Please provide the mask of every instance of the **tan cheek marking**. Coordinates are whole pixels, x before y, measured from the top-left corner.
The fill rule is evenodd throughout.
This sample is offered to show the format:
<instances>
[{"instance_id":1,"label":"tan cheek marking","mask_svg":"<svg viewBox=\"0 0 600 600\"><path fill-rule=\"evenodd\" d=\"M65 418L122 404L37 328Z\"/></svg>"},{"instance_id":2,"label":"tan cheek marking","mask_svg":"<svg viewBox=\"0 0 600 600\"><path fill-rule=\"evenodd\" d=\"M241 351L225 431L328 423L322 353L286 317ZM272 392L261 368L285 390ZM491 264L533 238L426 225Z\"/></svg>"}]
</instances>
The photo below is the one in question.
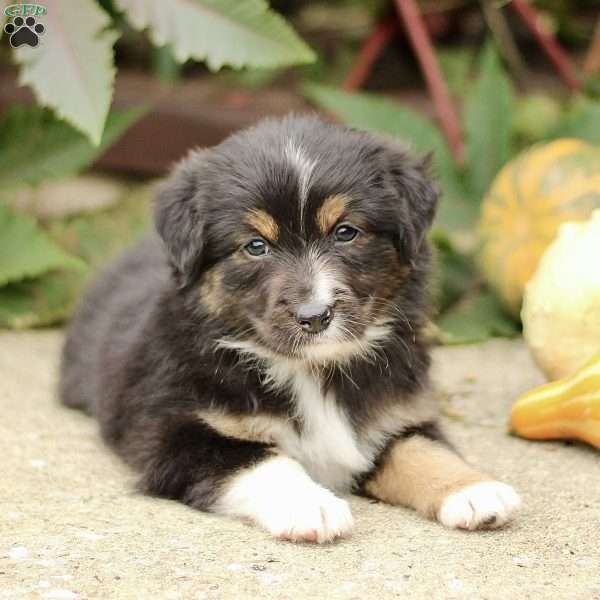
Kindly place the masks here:
<instances>
[{"instance_id":1,"label":"tan cheek marking","mask_svg":"<svg viewBox=\"0 0 600 600\"><path fill-rule=\"evenodd\" d=\"M200 299L203 304L212 314L217 315L220 313L223 307L225 299L225 295L223 291L223 274L216 268L207 273L205 279L200 288Z\"/></svg>"},{"instance_id":2,"label":"tan cheek marking","mask_svg":"<svg viewBox=\"0 0 600 600\"><path fill-rule=\"evenodd\" d=\"M279 228L273 217L263 210L255 209L247 213L246 222L253 227L266 239L273 242L278 240L279 234Z\"/></svg>"},{"instance_id":3,"label":"tan cheek marking","mask_svg":"<svg viewBox=\"0 0 600 600\"><path fill-rule=\"evenodd\" d=\"M445 498L450 494L468 485L491 479L467 464L455 453L441 445L425 438L416 436L405 440L397 441L390 451L384 463L364 488L372 496L388 503L412 507L425 516L432 518L436 516Z\"/></svg>"},{"instance_id":4,"label":"tan cheek marking","mask_svg":"<svg viewBox=\"0 0 600 600\"><path fill-rule=\"evenodd\" d=\"M287 424L283 419L271 416L257 415L229 415L220 411L214 410L200 410L195 413L197 417L223 436L269 444L274 444L278 435L284 432L288 427L291 431L291 426Z\"/></svg>"},{"instance_id":5,"label":"tan cheek marking","mask_svg":"<svg viewBox=\"0 0 600 600\"><path fill-rule=\"evenodd\" d=\"M317 212L317 224L322 234L327 234L330 230L344 213L349 202L349 197L341 194L338 194L327 197Z\"/></svg>"}]
</instances>

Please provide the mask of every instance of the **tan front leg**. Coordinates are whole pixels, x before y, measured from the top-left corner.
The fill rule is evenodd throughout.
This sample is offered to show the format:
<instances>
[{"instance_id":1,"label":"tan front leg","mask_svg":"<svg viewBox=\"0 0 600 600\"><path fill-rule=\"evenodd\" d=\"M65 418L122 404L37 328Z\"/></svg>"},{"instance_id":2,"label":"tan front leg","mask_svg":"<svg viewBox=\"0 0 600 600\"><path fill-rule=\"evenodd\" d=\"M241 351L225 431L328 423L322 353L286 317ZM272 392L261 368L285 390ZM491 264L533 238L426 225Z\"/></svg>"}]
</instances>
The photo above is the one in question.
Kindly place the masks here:
<instances>
[{"instance_id":1,"label":"tan front leg","mask_svg":"<svg viewBox=\"0 0 600 600\"><path fill-rule=\"evenodd\" d=\"M436 518L446 526L468 529L499 526L505 523L520 504L519 497L510 486L493 480L469 465L450 449L440 443L419 435L415 435L404 439L397 440L387 452L380 466L363 487L369 495L386 502L411 507L426 517Z\"/></svg>"}]
</instances>

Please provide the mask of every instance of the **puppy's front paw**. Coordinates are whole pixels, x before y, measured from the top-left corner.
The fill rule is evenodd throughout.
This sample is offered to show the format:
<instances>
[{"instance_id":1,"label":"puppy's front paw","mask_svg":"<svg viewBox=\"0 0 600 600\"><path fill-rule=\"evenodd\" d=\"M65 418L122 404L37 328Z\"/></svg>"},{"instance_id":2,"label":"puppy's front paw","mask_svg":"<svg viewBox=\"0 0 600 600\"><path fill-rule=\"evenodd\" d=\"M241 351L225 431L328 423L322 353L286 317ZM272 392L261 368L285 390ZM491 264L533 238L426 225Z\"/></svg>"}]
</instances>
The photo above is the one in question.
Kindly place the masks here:
<instances>
[{"instance_id":1,"label":"puppy's front paw","mask_svg":"<svg viewBox=\"0 0 600 600\"><path fill-rule=\"evenodd\" d=\"M325 543L350 534L353 526L353 521L348 503L313 481L297 461L283 456L277 456L241 473L230 481L228 488L213 508L217 512L238 516L252 521L267 529L271 534L280 539L295 541Z\"/></svg>"},{"instance_id":2,"label":"puppy's front paw","mask_svg":"<svg viewBox=\"0 0 600 600\"><path fill-rule=\"evenodd\" d=\"M521 503L520 498L513 488L506 484L496 481L472 484L446 497L438 513L438 520L445 526L451 528L458 528L471 530L483 528L495 528L501 526L511 519Z\"/></svg>"},{"instance_id":3,"label":"puppy's front paw","mask_svg":"<svg viewBox=\"0 0 600 600\"><path fill-rule=\"evenodd\" d=\"M308 488L293 498L289 498L285 504L277 505L271 513L263 516L263 524L276 538L297 542L310 542L325 543L349 535L353 527L353 520L348 503L337 497L328 490L315 485L313 489Z\"/></svg>"}]
</instances>

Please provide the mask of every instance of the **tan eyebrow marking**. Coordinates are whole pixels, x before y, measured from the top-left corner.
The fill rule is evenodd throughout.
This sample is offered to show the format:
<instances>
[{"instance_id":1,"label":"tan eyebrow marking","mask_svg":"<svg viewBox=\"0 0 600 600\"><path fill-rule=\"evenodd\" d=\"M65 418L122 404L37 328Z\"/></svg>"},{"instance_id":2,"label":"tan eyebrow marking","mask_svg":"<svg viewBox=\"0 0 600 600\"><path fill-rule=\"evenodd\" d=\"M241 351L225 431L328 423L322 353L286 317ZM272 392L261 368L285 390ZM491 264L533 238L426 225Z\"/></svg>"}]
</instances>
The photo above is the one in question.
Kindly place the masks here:
<instances>
[{"instance_id":1,"label":"tan eyebrow marking","mask_svg":"<svg viewBox=\"0 0 600 600\"><path fill-rule=\"evenodd\" d=\"M324 234L328 232L343 214L350 199L348 196L341 194L335 194L326 198L317 213L317 223L320 230Z\"/></svg>"},{"instance_id":2,"label":"tan eyebrow marking","mask_svg":"<svg viewBox=\"0 0 600 600\"><path fill-rule=\"evenodd\" d=\"M279 234L279 228L276 222L272 216L263 210L259 209L252 209L247 215L246 222L252 226L265 238L270 241L277 241Z\"/></svg>"}]
</instances>

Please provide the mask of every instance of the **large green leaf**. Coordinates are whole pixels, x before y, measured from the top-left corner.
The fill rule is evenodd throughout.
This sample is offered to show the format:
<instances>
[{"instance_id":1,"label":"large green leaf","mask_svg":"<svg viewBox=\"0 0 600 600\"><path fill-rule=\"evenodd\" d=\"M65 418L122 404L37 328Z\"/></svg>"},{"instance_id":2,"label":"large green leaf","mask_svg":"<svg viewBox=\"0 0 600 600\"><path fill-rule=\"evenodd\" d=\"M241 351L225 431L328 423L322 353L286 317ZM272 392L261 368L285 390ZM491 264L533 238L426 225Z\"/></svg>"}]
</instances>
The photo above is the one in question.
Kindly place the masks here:
<instances>
[{"instance_id":1,"label":"large green leaf","mask_svg":"<svg viewBox=\"0 0 600 600\"><path fill-rule=\"evenodd\" d=\"M313 51L300 39L283 18L271 10L264 0L116 0L116 5L124 11L129 22L136 29L148 29L151 40L156 46L171 45L176 59L181 62L191 58L204 61L211 70L218 70L224 65L240 68L245 66L262 67L273 67L312 62L315 58Z\"/></svg>"},{"instance_id":2,"label":"large green leaf","mask_svg":"<svg viewBox=\"0 0 600 600\"><path fill-rule=\"evenodd\" d=\"M439 130L427 119L418 113L386 98L364 93L349 94L333 88L313 84L305 86L305 92L309 99L336 115L347 125L383 133L398 138L408 143L418 152L422 154L433 152L434 175L438 178L442 193L442 197L438 211L437 224L450 230L469 229L475 221L477 214L474 204L466 200L467 195L449 150Z\"/></svg>"},{"instance_id":3,"label":"large green leaf","mask_svg":"<svg viewBox=\"0 0 600 600\"><path fill-rule=\"evenodd\" d=\"M52 271L34 279L25 280L0 287L0 327L21 328L44 326L62 321L69 316L92 273L125 248L132 245L149 227L149 187L143 186L120 204L106 211L53 222L48 225L47 232L52 241L66 251L81 258L91 268L83 270L70 270Z\"/></svg>"},{"instance_id":4,"label":"large green leaf","mask_svg":"<svg viewBox=\"0 0 600 600\"><path fill-rule=\"evenodd\" d=\"M480 61L480 73L472 88L467 95L464 115L466 139L466 158L470 187L477 202L481 200L498 171L510 159L511 147L511 129L514 97L511 83L503 69L498 56L492 45L488 44L483 51Z\"/></svg>"},{"instance_id":5,"label":"large green leaf","mask_svg":"<svg viewBox=\"0 0 600 600\"><path fill-rule=\"evenodd\" d=\"M60 117L66 120L86 135L95 146L100 143L112 96L115 72L112 47L118 36L115 31L107 29L112 21L94 0L43 0L48 13L42 19L46 29L37 47L21 46L15 50L16 61L21 65L19 77L20 83L32 86L39 104L53 108Z\"/></svg>"},{"instance_id":6,"label":"large green leaf","mask_svg":"<svg viewBox=\"0 0 600 600\"><path fill-rule=\"evenodd\" d=\"M13 106L0 120L0 189L4 190L26 184L35 185L50 178L56 178L72 175L87 166L107 148L115 142L128 128L144 114L144 109L132 109L124 111L112 111L109 115L100 146L93 147L86 137L62 121L55 118L49 111L34 107Z\"/></svg>"},{"instance_id":7,"label":"large green leaf","mask_svg":"<svg viewBox=\"0 0 600 600\"><path fill-rule=\"evenodd\" d=\"M78 259L67 254L50 239L37 225L34 220L27 216L14 213L0 203L0 286L25 279L35 277L54 269L63 268L84 268L83 263Z\"/></svg>"},{"instance_id":8,"label":"large green leaf","mask_svg":"<svg viewBox=\"0 0 600 600\"><path fill-rule=\"evenodd\" d=\"M498 299L490 290L480 290L470 296L465 297L439 319L437 324L441 341L446 344L463 344L481 342L493 337L513 337L519 334L519 329L517 325L504 311Z\"/></svg>"},{"instance_id":9,"label":"large green leaf","mask_svg":"<svg viewBox=\"0 0 600 600\"><path fill-rule=\"evenodd\" d=\"M445 166L451 158L447 147L440 133L429 120L418 113L384 97L366 93L349 93L330 87L308 83L305 87L305 92L309 99L315 102L324 108L333 112L350 126L377 131L403 140L411 144L417 152L424 153L434 151L437 156L438 162Z\"/></svg>"}]
</instances>

